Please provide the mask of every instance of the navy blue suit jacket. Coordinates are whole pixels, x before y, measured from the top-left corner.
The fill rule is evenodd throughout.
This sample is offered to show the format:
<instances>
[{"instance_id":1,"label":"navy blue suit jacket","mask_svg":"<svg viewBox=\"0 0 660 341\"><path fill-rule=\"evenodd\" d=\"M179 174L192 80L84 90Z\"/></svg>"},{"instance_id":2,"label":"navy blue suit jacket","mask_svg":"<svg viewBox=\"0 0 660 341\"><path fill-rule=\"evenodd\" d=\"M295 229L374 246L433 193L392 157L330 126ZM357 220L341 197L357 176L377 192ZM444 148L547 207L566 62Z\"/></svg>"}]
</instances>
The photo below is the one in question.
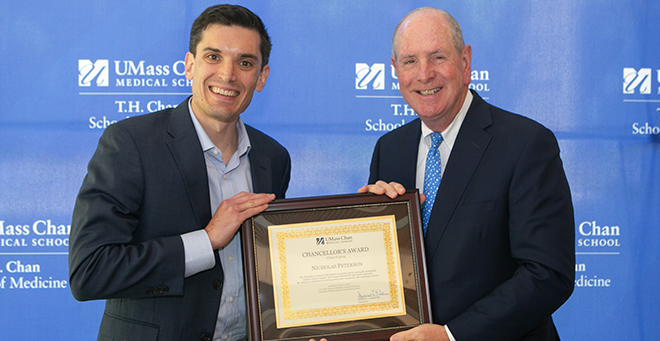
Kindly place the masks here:
<instances>
[{"instance_id":1,"label":"navy blue suit jacket","mask_svg":"<svg viewBox=\"0 0 660 341\"><path fill-rule=\"evenodd\" d=\"M128 119L109 126L101 137L76 201L71 229L69 262L71 291L77 300L108 299L98 338L102 340L118 339L145 340L193 340L211 337L214 331L222 292L224 275L216 253L216 266L184 279L185 259L181 234L202 229L208 224L212 216L206 164L200 143L190 116L187 99L176 108ZM277 198L284 198L290 178L290 158L286 149L264 134L246 125L252 148L249 153L254 192L274 193Z\"/></svg>"},{"instance_id":2,"label":"navy blue suit jacket","mask_svg":"<svg viewBox=\"0 0 660 341\"><path fill-rule=\"evenodd\" d=\"M532 120L499 109L488 104L473 91L474 98L459 132L443 174L425 238L425 247L434 323L447 324L457 340L552 340L558 337L550 315L570 297L573 289L575 256L573 208L568 183L564 172L557 142L552 132ZM399 182L407 188L415 188L415 182L418 146L421 136L421 121L417 119L381 137L373 153L369 183L379 180Z\"/></svg>"}]
</instances>

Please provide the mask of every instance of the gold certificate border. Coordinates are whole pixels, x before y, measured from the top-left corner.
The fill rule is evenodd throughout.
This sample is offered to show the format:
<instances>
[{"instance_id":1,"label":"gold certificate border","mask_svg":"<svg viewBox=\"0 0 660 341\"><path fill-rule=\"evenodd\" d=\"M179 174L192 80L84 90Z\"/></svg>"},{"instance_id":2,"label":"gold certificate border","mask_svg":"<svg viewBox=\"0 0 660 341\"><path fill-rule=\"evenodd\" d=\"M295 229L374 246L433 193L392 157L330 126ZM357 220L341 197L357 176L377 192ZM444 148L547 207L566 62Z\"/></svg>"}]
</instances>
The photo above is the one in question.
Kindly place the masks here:
<instances>
[{"instance_id":1,"label":"gold certificate border","mask_svg":"<svg viewBox=\"0 0 660 341\"><path fill-rule=\"evenodd\" d=\"M276 271L280 272L280 282L282 293L282 307L279 307L278 292L274 290L275 313L277 328L283 328L308 325L321 324L393 316L406 315L405 302L403 302L403 289L398 248L398 240L396 236L396 223L394 215L322 221L307 223L276 225L268 226L269 244L273 241L271 233L275 233L276 249L270 244L273 283L276 283ZM367 232L383 232L390 301L384 302L370 303L313 309L295 310L291 309L285 241L291 239L312 238L321 235L328 236L346 234L365 233ZM281 321L280 315L286 320L297 320L328 318L328 320L292 323L287 324ZM376 313L365 316L353 316L357 314L372 313ZM381 314L376 312L393 310L394 312ZM389 222L372 222L388 218ZM332 317L349 315L348 317L331 319ZM313 227L320 225L336 225L324 227ZM281 231L276 230L297 228L293 230Z\"/></svg>"}]
</instances>

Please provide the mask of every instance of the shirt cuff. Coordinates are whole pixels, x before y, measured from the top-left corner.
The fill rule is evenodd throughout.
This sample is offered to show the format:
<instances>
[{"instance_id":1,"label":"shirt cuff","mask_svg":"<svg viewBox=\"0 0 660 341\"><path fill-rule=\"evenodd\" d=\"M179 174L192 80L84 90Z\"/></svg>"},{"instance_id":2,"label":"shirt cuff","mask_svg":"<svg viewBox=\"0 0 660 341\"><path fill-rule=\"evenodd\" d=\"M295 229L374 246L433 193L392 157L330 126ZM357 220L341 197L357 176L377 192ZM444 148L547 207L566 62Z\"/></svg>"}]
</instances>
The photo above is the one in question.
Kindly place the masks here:
<instances>
[{"instance_id":1,"label":"shirt cuff","mask_svg":"<svg viewBox=\"0 0 660 341\"><path fill-rule=\"evenodd\" d=\"M180 235L184 245L185 263L185 276L186 278L203 271L213 268L215 265L215 258L210 240L205 230L199 230Z\"/></svg>"},{"instance_id":2,"label":"shirt cuff","mask_svg":"<svg viewBox=\"0 0 660 341\"><path fill-rule=\"evenodd\" d=\"M444 327L446 331L448 337L450 341L456 341L456 340L449 329L450 328L446 325L444 325Z\"/></svg>"}]
</instances>

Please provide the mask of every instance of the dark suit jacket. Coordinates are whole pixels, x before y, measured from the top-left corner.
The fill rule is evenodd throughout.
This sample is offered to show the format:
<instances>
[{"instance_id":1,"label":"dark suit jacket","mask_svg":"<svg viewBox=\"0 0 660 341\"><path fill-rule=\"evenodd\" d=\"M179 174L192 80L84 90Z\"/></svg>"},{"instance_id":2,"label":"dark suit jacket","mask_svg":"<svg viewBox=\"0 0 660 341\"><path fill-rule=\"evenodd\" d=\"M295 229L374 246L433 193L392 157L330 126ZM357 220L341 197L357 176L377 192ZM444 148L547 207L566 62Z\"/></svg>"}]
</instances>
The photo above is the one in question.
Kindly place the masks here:
<instances>
[{"instance_id":1,"label":"dark suit jacket","mask_svg":"<svg viewBox=\"0 0 660 341\"><path fill-rule=\"evenodd\" d=\"M434 323L447 324L458 341L479 340L552 340L558 338L550 315L571 296L574 280L574 221L571 197L555 137L552 132L532 120L499 109L488 104L473 91L474 98L458 134L440 184L425 238L426 257ZM379 180L399 182L407 188L415 188L417 150L421 135L421 121L418 119L381 137L374 149L369 184Z\"/></svg>"},{"instance_id":2,"label":"dark suit jacket","mask_svg":"<svg viewBox=\"0 0 660 341\"><path fill-rule=\"evenodd\" d=\"M207 172L203 152L189 113L187 99L176 108L128 119L108 127L99 142L97 150L89 164L88 171L75 204L70 239L70 287L75 298L79 300L108 299L98 338L102 340L197 340L211 337L214 332L223 286L223 270L216 256L216 267L184 279L184 249L180 235L191 231L203 229L212 218ZM286 149L264 134L246 125L252 148L249 153L254 192L275 193L277 198L284 198L290 178L290 158Z\"/></svg>"}]
</instances>

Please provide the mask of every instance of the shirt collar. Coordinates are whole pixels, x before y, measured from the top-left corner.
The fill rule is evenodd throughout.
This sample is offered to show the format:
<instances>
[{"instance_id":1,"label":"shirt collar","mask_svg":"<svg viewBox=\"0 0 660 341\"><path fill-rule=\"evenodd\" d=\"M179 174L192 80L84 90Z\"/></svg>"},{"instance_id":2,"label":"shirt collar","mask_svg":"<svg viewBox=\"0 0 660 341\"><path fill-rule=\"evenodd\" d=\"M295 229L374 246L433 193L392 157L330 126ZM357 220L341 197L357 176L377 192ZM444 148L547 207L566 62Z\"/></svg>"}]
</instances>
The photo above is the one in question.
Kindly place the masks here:
<instances>
[{"instance_id":1,"label":"shirt collar","mask_svg":"<svg viewBox=\"0 0 660 341\"><path fill-rule=\"evenodd\" d=\"M470 106L473 99L472 93L468 90L467 94L465 98L462 106L455 118L445 130L441 132L443 139L443 143L447 144L450 150L451 150L456 139L461 126L466 116L468 110ZM430 135L433 131L425 125L422 120L422 138L429 147L431 144L431 140Z\"/></svg>"},{"instance_id":2,"label":"shirt collar","mask_svg":"<svg viewBox=\"0 0 660 341\"><path fill-rule=\"evenodd\" d=\"M193 112L191 104L192 100L192 96L188 102L188 106L189 112L202 147L202 150L205 152L217 147L214 144L203 128ZM237 152L239 156L241 156L248 152L251 148L251 144L245 126L240 117L239 118L236 125L238 133L238 147Z\"/></svg>"}]
</instances>

